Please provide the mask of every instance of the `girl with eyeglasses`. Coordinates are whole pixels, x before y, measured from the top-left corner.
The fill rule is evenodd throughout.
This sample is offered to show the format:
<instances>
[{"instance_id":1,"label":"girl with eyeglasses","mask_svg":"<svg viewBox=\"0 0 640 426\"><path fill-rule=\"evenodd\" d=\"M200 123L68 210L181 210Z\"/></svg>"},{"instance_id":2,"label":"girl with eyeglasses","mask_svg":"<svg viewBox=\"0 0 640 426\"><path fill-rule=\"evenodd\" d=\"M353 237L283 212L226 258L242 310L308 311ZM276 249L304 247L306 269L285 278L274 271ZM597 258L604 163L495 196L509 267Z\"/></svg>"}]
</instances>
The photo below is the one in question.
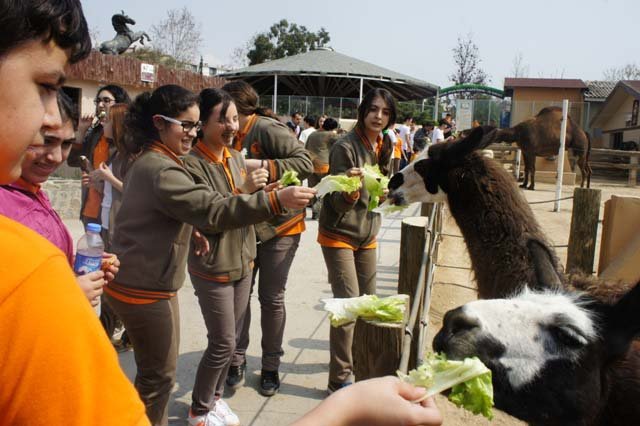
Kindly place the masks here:
<instances>
[{"instance_id":1,"label":"girl with eyeglasses","mask_svg":"<svg viewBox=\"0 0 640 426\"><path fill-rule=\"evenodd\" d=\"M228 199L204 183L196 182L186 169L182 157L188 154L200 128L198 96L184 88L174 85L167 85L137 97L125 119L127 150L132 153L141 152L125 176L121 206L116 218L112 248L121 260L121 267L116 280L105 287L108 302L124 323L135 352L136 363L138 368L135 385L146 407L148 416L154 425L167 425L168 400L175 380L179 340L179 312L177 294L183 283L192 226L203 232L218 233L222 222L230 228L246 226L252 213L263 220L287 208L278 193L260 192L254 195L241 195Z\"/></svg>"},{"instance_id":2,"label":"girl with eyeglasses","mask_svg":"<svg viewBox=\"0 0 640 426\"><path fill-rule=\"evenodd\" d=\"M116 148L104 134L104 125L108 118L110 108L116 103L130 104L130 97L122 87L110 84L99 88L94 102L95 106L95 113L82 116L78 126L76 141L66 163L72 167L83 167L80 157L84 156L88 159L91 169L98 169L100 164L107 161L114 155ZM82 194L80 212L80 218L85 226L89 223L96 223L101 224L101 207L103 195L101 183L88 177L91 170L82 170L83 177L82 184ZM103 231L102 236L104 240L108 240L108 233Z\"/></svg>"}]
</instances>

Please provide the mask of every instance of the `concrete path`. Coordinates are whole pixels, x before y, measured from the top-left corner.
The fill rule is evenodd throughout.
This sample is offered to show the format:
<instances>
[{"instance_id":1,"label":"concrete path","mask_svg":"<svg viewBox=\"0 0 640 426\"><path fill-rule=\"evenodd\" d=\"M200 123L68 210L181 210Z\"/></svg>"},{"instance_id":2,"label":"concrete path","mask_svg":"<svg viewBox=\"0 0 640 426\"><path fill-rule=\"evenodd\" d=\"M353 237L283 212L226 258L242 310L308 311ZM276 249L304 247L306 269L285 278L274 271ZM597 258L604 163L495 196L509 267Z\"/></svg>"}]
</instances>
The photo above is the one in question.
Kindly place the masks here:
<instances>
[{"instance_id":1,"label":"concrete path","mask_svg":"<svg viewBox=\"0 0 640 426\"><path fill-rule=\"evenodd\" d=\"M288 281L286 301L287 311L287 322L284 339L284 354L280 371L282 384L279 393L270 398L264 397L258 393L261 352L260 348L259 305L256 294L251 297L252 316L251 333L252 339L248 350L247 367L247 379L244 387L233 394L225 395L225 399L240 418L243 425L261 426L284 425L289 424L314 407L325 397L328 377L328 345L329 323L320 300L332 296L327 279L327 273L320 247L316 241L317 233L317 221L306 220L307 230L303 233ZM181 314L181 340L177 382L170 405L170 424L185 425L196 370L206 344L206 331L191 283L187 281L179 293ZM397 293L398 266L400 249L400 224L403 217L419 215L419 206L415 204L400 214L394 214L383 220L383 225L378 237L378 295L388 295ZM120 354L120 363L132 380L136 372L132 353ZM76 241L83 232L81 224L78 220L68 220L64 222L69 226Z\"/></svg>"}]
</instances>

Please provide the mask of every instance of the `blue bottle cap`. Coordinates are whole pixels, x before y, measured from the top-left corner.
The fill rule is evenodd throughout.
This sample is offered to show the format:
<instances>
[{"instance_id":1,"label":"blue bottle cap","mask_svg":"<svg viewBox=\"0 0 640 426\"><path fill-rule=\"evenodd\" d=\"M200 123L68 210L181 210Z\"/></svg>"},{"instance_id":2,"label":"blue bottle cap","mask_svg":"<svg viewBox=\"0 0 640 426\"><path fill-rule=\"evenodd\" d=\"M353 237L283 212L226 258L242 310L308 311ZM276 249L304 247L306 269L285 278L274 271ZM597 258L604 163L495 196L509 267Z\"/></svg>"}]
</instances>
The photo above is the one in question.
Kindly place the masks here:
<instances>
[{"instance_id":1,"label":"blue bottle cap","mask_svg":"<svg viewBox=\"0 0 640 426\"><path fill-rule=\"evenodd\" d=\"M89 232L100 233L102 228L100 224L93 223L89 223L88 225L87 223L87 232Z\"/></svg>"}]
</instances>

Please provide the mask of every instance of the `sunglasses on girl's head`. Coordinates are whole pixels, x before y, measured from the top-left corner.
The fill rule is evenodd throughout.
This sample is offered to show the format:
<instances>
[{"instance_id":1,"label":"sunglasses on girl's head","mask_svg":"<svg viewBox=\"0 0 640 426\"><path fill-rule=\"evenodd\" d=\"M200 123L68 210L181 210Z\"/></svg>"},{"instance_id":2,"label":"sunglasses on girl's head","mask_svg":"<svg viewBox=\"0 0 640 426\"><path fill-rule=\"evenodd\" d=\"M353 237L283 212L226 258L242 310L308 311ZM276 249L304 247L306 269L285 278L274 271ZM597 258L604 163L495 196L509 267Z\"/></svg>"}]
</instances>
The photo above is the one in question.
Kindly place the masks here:
<instances>
[{"instance_id":1,"label":"sunglasses on girl's head","mask_svg":"<svg viewBox=\"0 0 640 426\"><path fill-rule=\"evenodd\" d=\"M200 131L202 127L202 121L195 122L187 121L182 121L169 117L157 113L154 117L158 117L168 122L175 124L181 125L185 133L189 133L194 127L196 131Z\"/></svg>"}]
</instances>

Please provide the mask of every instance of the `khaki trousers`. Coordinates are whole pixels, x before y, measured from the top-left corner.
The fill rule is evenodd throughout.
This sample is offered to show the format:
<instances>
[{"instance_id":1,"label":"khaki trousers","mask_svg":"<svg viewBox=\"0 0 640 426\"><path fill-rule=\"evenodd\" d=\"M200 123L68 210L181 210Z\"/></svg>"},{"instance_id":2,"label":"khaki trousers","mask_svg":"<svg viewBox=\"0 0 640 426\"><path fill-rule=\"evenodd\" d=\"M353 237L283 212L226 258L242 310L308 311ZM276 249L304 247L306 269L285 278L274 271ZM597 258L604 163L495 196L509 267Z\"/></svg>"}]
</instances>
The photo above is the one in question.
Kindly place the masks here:
<instances>
[{"instance_id":1,"label":"khaki trousers","mask_svg":"<svg viewBox=\"0 0 640 426\"><path fill-rule=\"evenodd\" d=\"M258 296L261 308L262 350L262 370L277 371L280 365L280 358L284 353L282 344L286 319L285 298L285 292L288 275L300 240L300 234L289 236L275 237L266 242L258 244L253 277L252 289L258 275ZM245 362L246 351L249 344L249 330L251 318L251 310L247 307L242 330L237 339L236 350L231 365L237 366Z\"/></svg>"},{"instance_id":2,"label":"khaki trousers","mask_svg":"<svg viewBox=\"0 0 640 426\"><path fill-rule=\"evenodd\" d=\"M236 335L240 333L243 321L248 304L252 278L250 274L236 282L220 283L206 280L191 274L191 279L203 316L207 330L208 345L203 354L197 370L192 397L192 412L198 415L205 414L212 409L215 404L215 399L223 394L226 376L236 344Z\"/></svg>"},{"instance_id":3,"label":"khaki trousers","mask_svg":"<svg viewBox=\"0 0 640 426\"><path fill-rule=\"evenodd\" d=\"M366 294L376 294L376 249L362 249L354 251L349 249L322 247L323 254L328 271L328 277L332 290L334 298L347 298L360 296ZM339 383L350 381L353 367L352 351L353 335L355 323L351 323L343 326L330 328L330 348L329 381Z\"/></svg>"},{"instance_id":4,"label":"khaki trousers","mask_svg":"<svg viewBox=\"0 0 640 426\"><path fill-rule=\"evenodd\" d=\"M157 426L168 426L168 403L175 380L180 336L178 296L166 300L162 300L146 305L127 304L107 295L108 302L123 322L126 328L133 347L137 370L134 384L146 408L147 415L152 425Z\"/></svg>"}]
</instances>

